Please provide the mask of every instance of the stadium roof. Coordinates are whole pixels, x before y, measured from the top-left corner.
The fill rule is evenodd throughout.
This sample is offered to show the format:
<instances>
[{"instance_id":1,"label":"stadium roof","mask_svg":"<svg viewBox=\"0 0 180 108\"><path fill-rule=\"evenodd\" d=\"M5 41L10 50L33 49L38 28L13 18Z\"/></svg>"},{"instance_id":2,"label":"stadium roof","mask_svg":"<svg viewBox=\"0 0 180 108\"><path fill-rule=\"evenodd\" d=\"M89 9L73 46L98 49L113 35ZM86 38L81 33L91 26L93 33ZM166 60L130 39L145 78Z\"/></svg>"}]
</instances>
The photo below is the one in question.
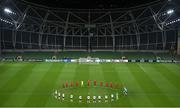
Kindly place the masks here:
<instances>
[{"instance_id":1,"label":"stadium roof","mask_svg":"<svg viewBox=\"0 0 180 108\"><path fill-rule=\"evenodd\" d=\"M163 0L21 0L23 1L36 4L45 6L49 7L60 8L68 8L85 9L100 9L107 8L105 9L114 8L127 8L134 7L140 5L151 3L162 1L165 1Z\"/></svg>"}]
</instances>

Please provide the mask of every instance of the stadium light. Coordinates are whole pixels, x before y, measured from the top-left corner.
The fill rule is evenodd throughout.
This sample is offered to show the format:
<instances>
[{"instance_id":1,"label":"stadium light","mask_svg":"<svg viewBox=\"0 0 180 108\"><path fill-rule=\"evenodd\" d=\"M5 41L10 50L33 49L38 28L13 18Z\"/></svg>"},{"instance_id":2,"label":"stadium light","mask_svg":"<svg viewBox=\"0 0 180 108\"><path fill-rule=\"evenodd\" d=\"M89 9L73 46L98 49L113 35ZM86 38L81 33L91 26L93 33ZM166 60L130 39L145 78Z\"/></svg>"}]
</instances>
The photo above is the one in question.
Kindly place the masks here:
<instances>
[{"instance_id":1,"label":"stadium light","mask_svg":"<svg viewBox=\"0 0 180 108\"><path fill-rule=\"evenodd\" d=\"M166 22L166 26L172 24L177 23L175 22L180 22L180 18L173 20L167 23Z\"/></svg>"},{"instance_id":2,"label":"stadium light","mask_svg":"<svg viewBox=\"0 0 180 108\"><path fill-rule=\"evenodd\" d=\"M4 12L8 14L12 14L16 15L16 13L14 13L11 9L7 8L4 8Z\"/></svg>"},{"instance_id":3,"label":"stadium light","mask_svg":"<svg viewBox=\"0 0 180 108\"><path fill-rule=\"evenodd\" d=\"M175 10L171 9L167 11L167 14L171 14L175 12L173 11Z\"/></svg>"},{"instance_id":4,"label":"stadium light","mask_svg":"<svg viewBox=\"0 0 180 108\"><path fill-rule=\"evenodd\" d=\"M0 18L0 21L5 22L5 23L13 25L13 23L7 20Z\"/></svg>"},{"instance_id":5,"label":"stadium light","mask_svg":"<svg viewBox=\"0 0 180 108\"><path fill-rule=\"evenodd\" d=\"M4 8L4 11L7 13L12 13L12 11L8 8Z\"/></svg>"}]
</instances>

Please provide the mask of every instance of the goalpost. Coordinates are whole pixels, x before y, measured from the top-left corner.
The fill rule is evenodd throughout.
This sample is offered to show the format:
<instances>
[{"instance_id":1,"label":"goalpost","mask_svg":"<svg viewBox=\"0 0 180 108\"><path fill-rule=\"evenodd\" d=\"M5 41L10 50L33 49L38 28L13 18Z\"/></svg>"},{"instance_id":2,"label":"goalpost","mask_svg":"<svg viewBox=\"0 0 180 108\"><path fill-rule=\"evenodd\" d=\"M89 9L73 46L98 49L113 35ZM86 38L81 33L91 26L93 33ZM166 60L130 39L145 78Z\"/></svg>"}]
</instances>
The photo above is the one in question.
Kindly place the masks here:
<instances>
[{"instance_id":1,"label":"goalpost","mask_svg":"<svg viewBox=\"0 0 180 108\"><path fill-rule=\"evenodd\" d=\"M99 58L94 58L89 57L85 58L79 58L78 63L81 64L93 63L94 64L99 64L100 60Z\"/></svg>"}]
</instances>

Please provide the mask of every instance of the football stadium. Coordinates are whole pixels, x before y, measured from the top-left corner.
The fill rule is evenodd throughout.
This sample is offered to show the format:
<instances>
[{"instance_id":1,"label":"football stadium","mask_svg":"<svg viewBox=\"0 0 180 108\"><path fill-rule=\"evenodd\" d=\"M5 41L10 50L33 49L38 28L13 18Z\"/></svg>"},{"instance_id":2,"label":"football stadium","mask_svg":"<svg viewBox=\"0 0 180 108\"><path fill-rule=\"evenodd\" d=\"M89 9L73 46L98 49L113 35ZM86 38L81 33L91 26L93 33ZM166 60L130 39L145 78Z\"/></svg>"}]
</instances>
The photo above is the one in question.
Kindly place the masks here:
<instances>
[{"instance_id":1,"label":"football stadium","mask_svg":"<svg viewBox=\"0 0 180 108\"><path fill-rule=\"evenodd\" d=\"M89 0L0 0L0 107L180 107L180 24L180 0L97 0L95 1Z\"/></svg>"}]
</instances>

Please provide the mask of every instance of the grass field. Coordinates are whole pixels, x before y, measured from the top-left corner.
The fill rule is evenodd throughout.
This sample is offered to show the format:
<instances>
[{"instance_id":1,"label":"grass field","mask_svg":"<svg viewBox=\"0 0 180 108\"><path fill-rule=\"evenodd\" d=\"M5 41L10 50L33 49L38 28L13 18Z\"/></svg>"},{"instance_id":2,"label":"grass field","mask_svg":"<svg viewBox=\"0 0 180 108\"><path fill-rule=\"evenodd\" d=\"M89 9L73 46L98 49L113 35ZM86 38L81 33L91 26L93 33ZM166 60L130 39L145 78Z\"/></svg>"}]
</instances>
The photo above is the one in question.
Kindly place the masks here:
<instances>
[{"instance_id":1,"label":"grass field","mask_svg":"<svg viewBox=\"0 0 180 108\"><path fill-rule=\"evenodd\" d=\"M18 107L22 106L35 107L43 107L62 106L66 107L73 106L79 107L80 106L90 106L94 107L98 106L115 107L123 107L127 106L140 107L140 106L147 107L180 107L180 64L152 63L113 63L91 64L63 63L56 63L34 62L0 62L0 107L9 107L14 106ZM85 81L90 80L94 80L107 82L111 82L122 83L128 88L128 96L120 96L118 101L105 103L93 103L63 102L56 100L52 95L53 90L54 90L60 86L60 84L66 81ZM95 88L80 89L74 90L78 93L96 93ZM108 92L108 89L104 89L105 92Z\"/></svg>"}]
</instances>

